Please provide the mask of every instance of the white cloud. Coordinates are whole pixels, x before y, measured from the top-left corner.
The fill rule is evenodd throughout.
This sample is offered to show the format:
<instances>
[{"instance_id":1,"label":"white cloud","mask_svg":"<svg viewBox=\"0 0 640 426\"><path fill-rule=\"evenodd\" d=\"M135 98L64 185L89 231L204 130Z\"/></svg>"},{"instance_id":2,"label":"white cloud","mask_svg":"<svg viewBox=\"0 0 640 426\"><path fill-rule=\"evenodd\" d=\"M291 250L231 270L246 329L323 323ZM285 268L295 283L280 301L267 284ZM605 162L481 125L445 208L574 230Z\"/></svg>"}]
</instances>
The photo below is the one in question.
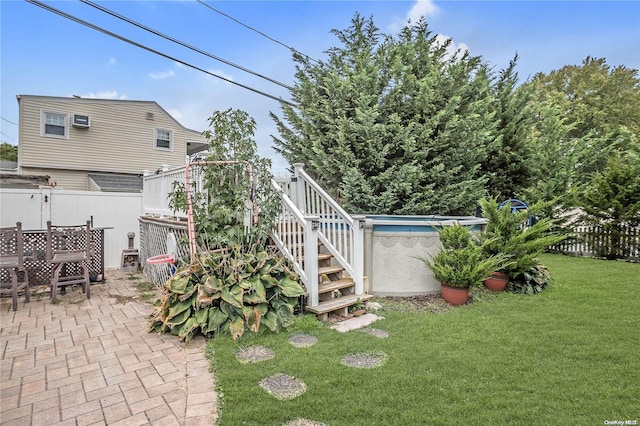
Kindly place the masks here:
<instances>
[{"instance_id":1,"label":"white cloud","mask_svg":"<svg viewBox=\"0 0 640 426\"><path fill-rule=\"evenodd\" d=\"M127 95L121 95L116 91L101 91L96 93L92 92L85 94L84 94L79 97L85 98L108 99L118 99L122 100L127 99Z\"/></svg>"},{"instance_id":2,"label":"white cloud","mask_svg":"<svg viewBox=\"0 0 640 426\"><path fill-rule=\"evenodd\" d=\"M175 72L172 70L167 70L169 71L157 72L153 72L148 74L148 76L152 79L162 79L169 78L175 76Z\"/></svg>"},{"instance_id":3,"label":"white cloud","mask_svg":"<svg viewBox=\"0 0 640 426\"><path fill-rule=\"evenodd\" d=\"M416 23L423 17L436 16L440 9L435 4L433 0L416 0L416 1L406 15L404 19L395 16L388 28L392 32L397 32L409 22Z\"/></svg>"},{"instance_id":4,"label":"white cloud","mask_svg":"<svg viewBox=\"0 0 640 426\"><path fill-rule=\"evenodd\" d=\"M453 57L459 51L462 56L465 52L470 50L468 45L464 43L456 43L452 41L447 48L445 56L447 59ZM440 34L436 34L436 42L440 45L444 45L450 37Z\"/></svg>"},{"instance_id":5,"label":"white cloud","mask_svg":"<svg viewBox=\"0 0 640 426\"><path fill-rule=\"evenodd\" d=\"M107 63L107 66L115 66L117 62L116 58L112 57L110 57Z\"/></svg>"}]
</instances>

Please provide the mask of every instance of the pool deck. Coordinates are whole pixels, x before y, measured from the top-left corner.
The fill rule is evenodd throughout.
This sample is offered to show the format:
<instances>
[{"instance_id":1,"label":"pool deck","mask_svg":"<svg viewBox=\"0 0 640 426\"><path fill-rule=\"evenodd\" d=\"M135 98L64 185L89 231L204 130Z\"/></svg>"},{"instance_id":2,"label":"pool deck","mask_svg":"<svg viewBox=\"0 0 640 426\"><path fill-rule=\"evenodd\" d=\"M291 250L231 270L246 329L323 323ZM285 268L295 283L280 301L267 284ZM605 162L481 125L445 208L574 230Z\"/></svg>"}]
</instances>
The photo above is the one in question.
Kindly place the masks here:
<instances>
[{"instance_id":1,"label":"pool deck","mask_svg":"<svg viewBox=\"0 0 640 426\"><path fill-rule=\"evenodd\" d=\"M209 370L209 363L204 354L206 342L201 336L185 346L176 336L148 333L145 329L151 306L140 299L139 294L128 274L118 271L107 271L105 281L91 285L91 299L87 300L78 286L59 296L56 304L51 303L47 293L36 294L39 289L33 289L29 304L21 295L17 312L11 310L10 298L0 299L0 424L7 425L214 425L217 419L217 397L214 377Z\"/></svg>"}]
</instances>

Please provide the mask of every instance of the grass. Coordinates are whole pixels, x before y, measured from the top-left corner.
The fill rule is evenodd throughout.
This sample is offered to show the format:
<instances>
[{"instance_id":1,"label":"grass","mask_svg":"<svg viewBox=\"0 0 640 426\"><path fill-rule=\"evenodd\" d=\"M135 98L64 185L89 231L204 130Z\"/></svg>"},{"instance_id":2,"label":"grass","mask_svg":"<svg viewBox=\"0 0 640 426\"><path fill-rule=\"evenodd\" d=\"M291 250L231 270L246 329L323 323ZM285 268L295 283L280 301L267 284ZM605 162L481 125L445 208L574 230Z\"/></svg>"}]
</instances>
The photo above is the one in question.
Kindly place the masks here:
<instances>
[{"instance_id":1,"label":"grass","mask_svg":"<svg viewBox=\"0 0 640 426\"><path fill-rule=\"evenodd\" d=\"M341 334L307 317L297 322L295 328L277 335L248 336L235 343L227 336L219 336L209 342L208 350L216 378L222 404L220 425L280 425L295 418L306 418L332 425L503 424L523 425L604 424L605 420L640 420L640 297L640 264L546 255L542 258L554 277L555 285L536 296L504 294L494 297L478 297L476 303L455 309L412 311L396 303L383 303L382 319L371 326L389 331L390 337L382 339L357 331ZM298 378L307 384L307 393L286 402L275 399L257 385L261 380L276 373L284 373ZM353 369L340 364L341 357L355 353L380 353L388 355L384 365L370 370ZM239 348L255 344L266 346L276 351L276 358L256 364L242 364L233 356ZM290 334L302 331L316 335L320 342L309 348L294 348L286 339Z\"/></svg>"}]
</instances>

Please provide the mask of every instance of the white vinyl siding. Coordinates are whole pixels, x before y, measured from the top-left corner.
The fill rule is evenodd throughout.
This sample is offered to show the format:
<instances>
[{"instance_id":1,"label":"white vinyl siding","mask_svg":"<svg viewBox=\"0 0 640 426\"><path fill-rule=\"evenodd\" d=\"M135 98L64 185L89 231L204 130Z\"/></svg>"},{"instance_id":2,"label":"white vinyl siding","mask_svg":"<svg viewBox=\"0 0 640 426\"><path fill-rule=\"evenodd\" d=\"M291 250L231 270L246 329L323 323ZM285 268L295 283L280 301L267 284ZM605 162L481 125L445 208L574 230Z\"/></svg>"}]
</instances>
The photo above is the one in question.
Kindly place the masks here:
<instances>
[{"instance_id":1,"label":"white vinyl siding","mask_svg":"<svg viewBox=\"0 0 640 426\"><path fill-rule=\"evenodd\" d=\"M169 130L155 128L155 140L154 147L155 149L172 151L172 132Z\"/></svg>"},{"instance_id":2,"label":"white vinyl siding","mask_svg":"<svg viewBox=\"0 0 640 426\"><path fill-rule=\"evenodd\" d=\"M50 137L68 139L69 130L69 122L68 115L69 114L45 111L41 111L41 135L45 137Z\"/></svg>"}]
</instances>

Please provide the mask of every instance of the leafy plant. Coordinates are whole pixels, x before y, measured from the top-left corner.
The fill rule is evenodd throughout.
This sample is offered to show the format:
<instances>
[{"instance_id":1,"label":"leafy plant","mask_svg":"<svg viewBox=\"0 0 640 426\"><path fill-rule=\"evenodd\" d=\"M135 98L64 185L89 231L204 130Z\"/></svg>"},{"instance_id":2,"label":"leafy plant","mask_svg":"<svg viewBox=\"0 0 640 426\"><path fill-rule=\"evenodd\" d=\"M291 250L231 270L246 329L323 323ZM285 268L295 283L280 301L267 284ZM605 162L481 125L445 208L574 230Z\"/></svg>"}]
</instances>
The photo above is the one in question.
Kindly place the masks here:
<instances>
[{"instance_id":1,"label":"leafy plant","mask_svg":"<svg viewBox=\"0 0 640 426\"><path fill-rule=\"evenodd\" d=\"M495 270L503 268L508 262L507 256L503 254L497 254L485 257L482 246L472 236L468 228L459 224L455 224L438 229L442 248L433 258L421 257L416 257L423 262L432 270L437 280L453 287L466 288L478 285Z\"/></svg>"},{"instance_id":2,"label":"leafy plant","mask_svg":"<svg viewBox=\"0 0 640 426\"><path fill-rule=\"evenodd\" d=\"M235 341L247 330L257 333L266 328L276 332L290 325L299 297L306 294L296 275L276 252L267 248L279 201L270 184L269 160L257 156L257 147L252 138L256 123L246 112L229 109L222 112L215 112L210 121L211 130L204 132L210 143L209 160L227 162L220 165L209 165L202 168L202 190L193 192L192 203L197 245L202 251L179 268L172 278L166 282L164 296L157 302L148 326L149 331L172 333L187 341L200 332L207 336L227 331ZM183 183L176 183L169 197L169 205L175 210L187 210L187 189ZM254 203L259 205L259 221L254 221ZM248 173L247 162L254 173Z\"/></svg>"},{"instance_id":3,"label":"leafy plant","mask_svg":"<svg viewBox=\"0 0 640 426\"><path fill-rule=\"evenodd\" d=\"M539 263L538 265L534 266L513 278L507 285L506 289L511 292L525 294L537 294L543 291L552 281L551 275L546 267Z\"/></svg>"},{"instance_id":4,"label":"leafy plant","mask_svg":"<svg viewBox=\"0 0 640 426\"><path fill-rule=\"evenodd\" d=\"M242 336L246 330L256 333L266 329L277 332L291 324L295 306L299 297L306 294L295 273L290 270L283 259L274 251L258 247L249 251L243 250L241 246L235 246L228 250L203 254L196 261L180 269L165 283L165 295L156 302L154 311L148 324L148 331L169 332L188 342L199 333L208 336L218 333L230 333L234 341Z\"/></svg>"},{"instance_id":5,"label":"leafy plant","mask_svg":"<svg viewBox=\"0 0 640 426\"><path fill-rule=\"evenodd\" d=\"M484 217L490 220L482 237L483 242L482 248L486 256L502 254L508 255L511 261L502 268L512 278L530 269L539 265L538 256L551 246L563 241L567 236L554 233L550 230L553 223L550 218L543 218L534 222L529 220L541 211L547 204L539 203L524 210L512 212L510 202L500 208L495 198L485 198L480 201Z\"/></svg>"}]
</instances>

